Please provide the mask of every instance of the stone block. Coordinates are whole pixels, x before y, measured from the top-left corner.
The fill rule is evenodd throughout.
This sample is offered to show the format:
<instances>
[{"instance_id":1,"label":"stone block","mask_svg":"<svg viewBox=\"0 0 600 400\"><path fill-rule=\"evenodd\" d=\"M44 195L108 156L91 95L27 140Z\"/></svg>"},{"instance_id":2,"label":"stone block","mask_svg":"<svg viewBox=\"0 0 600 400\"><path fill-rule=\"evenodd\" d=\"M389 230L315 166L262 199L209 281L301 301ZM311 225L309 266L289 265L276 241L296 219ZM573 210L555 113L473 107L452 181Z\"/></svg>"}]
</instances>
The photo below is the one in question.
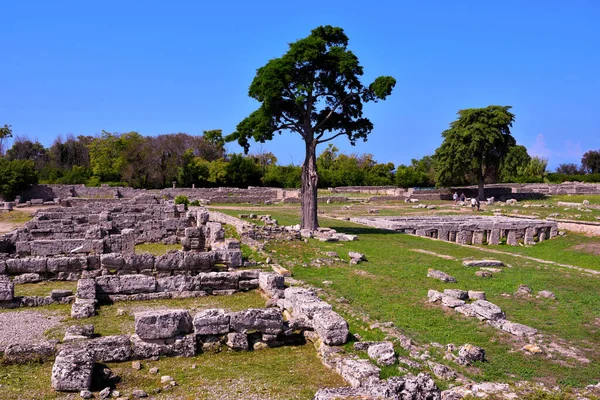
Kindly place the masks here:
<instances>
[{"instance_id":1,"label":"stone block","mask_svg":"<svg viewBox=\"0 0 600 400\"><path fill-rule=\"evenodd\" d=\"M347 382L353 387L359 387L372 378L378 378L381 370L370 362L369 360L344 357L336 364L335 369L344 379Z\"/></svg>"},{"instance_id":2,"label":"stone block","mask_svg":"<svg viewBox=\"0 0 600 400\"><path fill-rule=\"evenodd\" d=\"M78 280L77 285L77 289L76 294L78 298L83 299L87 299L92 300L96 299L96 283L95 279L91 278L84 278Z\"/></svg>"},{"instance_id":3,"label":"stone block","mask_svg":"<svg viewBox=\"0 0 600 400\"><path fill-rule=\"evenodd\" d=\"M496 305L492 303L485 300L478 300L471 304L473 310L477 315L483 319L493 320L504 319L505 315L503 311Z\"/></svg>"},{"instance_id":4,"label":"stone block","mask_svg":"<svg viewBox=\"0 0 600 400\"><path fill-rule=\"evenodd\" d=\"M372 344L368 347L367 352L369 357L373 360L379 365L386 366L393 365L396 360L394 348L392 342L386 341Z\"/></svg>"},{"instance_id":5,"label":"stone block","mask_svg":"<svg viewBox=\"0 0 600 400\"><path fill-rule=\"evenodd\" d=\"M42 274L46 273L47 267L47 259L44 257L28 257L30 258L16 259L10 259L6 260L6 268L8 273L12 275L20 274L25 273L35 273Z\"/></svg>"},{"instance_id":6,"label":"stone block","mask_svg":"<svg viewBox=\"0 0 600 400\"><path fill-rule=\"evenodd\" d=\"M0 275L0 301L12 301L14 297L14 285L13 283L7 275Z\"/></svg>"},{"instance_id":7,"label":"stone block","mask_svg":"<svg viewBox=\"0 0 600 400\"><path fill-rule=\"evenodd\" d=\"M84 349L75 349L67 348L60 351L56 358L52 369L51 382L53 388L58 391L75 391L88 390L91 384L93 368L95 362L91 352Z\"/></svg>"},{"instance_id":8,"label":"stone block","mask_svg":"<svg viewBox=\"0 0 600 400\"><path fill-rule=\"evenodd\" d=\"M35 362L42 362L51 360L54 357L56 349L56 344L49 342L37 342L39 343L13 344L7 346L4 351L4 360L10 364L23 364Z\"/></svg>"},{"instance_id":9,"label":"stone block","mask_svg":"<svg viewBox=\"0 0 600 400\"><path fill-rule=\"evenodd\" d=\"M63 272L80 272L87 269L87 257L56 257L54 258L49 258L47 261L47 271L52 273Z\"/></svg>"},{"instance_id":10,"label":"stone block","mask_svg":"<svg viewBox=\"0 0 600 400\"><path fill-rule=\"evenodd\" d=\"M252 279L250 280L240 280L239 283L239 290L243 290L244 291L248 290L257 289L259 286L259 280L257 279Z\"/></svg>"},{"instance_id":11,"label":"stone block","mask_svg":"<svg viewBox=\"0 0 600 400\"><path fill-rule=\"evenodd\" d=\"M220 335L229 333L230 327L230 316L222 309L208 309L197 313L194 317L193 322L195 335Z\"/></svg>"},{"instance_id":12,"label":"stone block","mask_svg":"<svg viewBox=\"0 0 600 400\"><path fill-rule=\"evenodd\" d=\"M181 269L183 261L183 252L179 251L173 251L175 252L170 252L161 256L157 256L155 259L155 269L159 271L172 270L176 270Z\"/></svg>"},{"instance_id":13,"label":"stone block","mask_svg":"<svg viewBox=\"0 0 600 400\"><path fill-rule=\"evenodd\" d=\"M228 333L227 338L226 345L233 350L240 351L245 351L249 349L249 344L247 335L243 333L237 333Z\"/></svg>"},{"instance_id":14,"label":"stone block","mask_svg":"<svg viewBox=\"0 0 600 400\"><path fill-rule=\"evenodd\" d=\"M133 275L123 275L119 276L120 293L124 294L147 293L151 293L156 291L156 279L153 277L140 274L135 274Z\"/></svg>"},{"instance_id":15,"label":"stone block","mask_svg":"<svg viewBox=\"0 0 600 400\"><path fill-rule=\"evenodd\" d=\"M210 271L213 267L215 263L216 258L214 252L201 252L192 251L188 252L184 252L183 259L179 267L186 270L193 270Z\"/></svg>"},{"instance_id":16,"label":"stone block","mask_svg":"<svg viewBox=\"0 0 600 400\"><path fill-rule=\"evenodd\" d=\"M328 345L341 345L346 343L349 331L347 321L334 311L329 310L317 313L313 316L312 323L315 331L323 342Z\"/></svg>"},{"instance_id":17,"label":"stone block","mask_svg":"<svg viewBox=\"0 0 600 400\"><path fill-rule=\"evenodd\" d=\"M249 309L232 313L230 315L230 330L240 333L258 332L277 335L283 330L283 318L280 310L275 308L267 308L263 309Z\"/></svg>"},{"instance_id":18,"label":"stone block","mask_svg":"<svg viewBox=\"0 0 600 400\"><path fill-rule=\"evenodd\" d=\"M285 289L284 282L284 277L278 274L274 273L262 273L262 271L259 275L259 285L260 289L268 295L272 297L273 296L282 294L283 290Z\"/></svg>"},{"instance_id":19,"label":"stone block","mask_svg":"<svg viewBox=\"0 0 600 400\"><path fill-rule=\"evenodd\" d=\"M75 302L72 305L71 313L71 317L76 319L87 318L92 317L95 313L95 308L96 300L84 299L76 298Z\"/></svg>"},{"instance_id":20,"label":"stone block","mask_svg":"<svg viewBox=\"0 0 600 400\"><path fill-rule=\"evenodd\" d=\"M224 264L231 268L236 268L242 266L243 261L242 260L242 255L240 249L236 249L232 250L215 250L212 252L215 256L215 263L220 264Z\"/></svg>"},{"instance_id":21,"label":"stone block","mask_svg":"<svg viewBox=\"0 0 600 400\"><path fill-rule=\"evenodd\" d=\"M120 283L120 277L116 275L103 275L96 278L95 279L96 286L96 290L98 294L118 294L121 292Z\"/></svg>"},{"instance_id":22,"label":"stone block","mask_svg":"<svg viewBox=\"0 0 600 400\"><path fill-rule=\"evenodd\" d=\"M140 254L132 254L124 256L124 262L123 269L132 270L145 270L154 268L154 261L155 257L151 254L145 253Z\"/></svg>"},{"instance_id":23,"label":"stone block","mask_svg":"<svg viewBox=\"0 0 600 400\"><path fill-rule=\"evenodd\" d=\"M199 290L195 285L194 280L195 277L193 278L186 275L176 275L170 276L157 278L157 285L156 290L159 292L182 292L186 291Z\"/></svg>"},{"instance_id":24,"label":"stone block","mask_svg":"<svg viewBox=\"0 0 600 400\"><path fill-rule=\"evenodd\" d=\"M232 289L234 290L238 289L238 280L239 278L237 274L229 272L210 272L208 273L204 273L199 275L201 278L200 282L201 286L201 290L227 290Z\"/></svg>"},{"instance_id":25,"label":"stone block","mask_svg":"<svg viewBox=\"0 0 600 400\"><path fill-rule=\"evenodd\" d=\"M16 284L22 284L39 282L43 280L42 276L40 274L36 273L23 273L25 274L20 274L13 277L13 283Z\"/></svg>"},{"instance_id":26,"label":"stone block","mask_svg":"<svg viewBox=\"0 0 600 400\"><path fill-rule=\"evenodd\" d=\"M106 254L100 254L101 267L113 271L120 270L124 266L123 256L118 253L110 253Z\"/></svg>"},{"instance_id":27,"label":"stone block","mask_svg":"<svg viewBox=\"0 0 600 400\"><path fill-rule=\"evenodd\" d=\"M192 319L187 310L156 310L152 311L148 311L135 313L135 332L142 340L161 339L171 338L180 335L184 335L191 332L193 328Z\"/></svg>"},{"instance_id":28,"label":"stone block","mask_svg":"<svg viewBox=\"0 0 600 400\"><path fill-rule=\"evenodd\" d=\"M129 336L125 335L117 335L115 336L108 336L91 339L81 343L82 347L83 346L93 354L96 361L107 362L117 362L130 360L132 356L131 342Z\"/></svg>"},{"instance_id":29,"label":"stone block","mask_svg":"<svg viewBox=\"0 0 600 400\"><path fill-rule=\"evenodd\" d=\"M195 356L197 347L196 338L195 334L190 334L169 339L143 340L137 335L135 334L131 336L132 348L132 358L137 359L147 359L152 357L169 356L174 356L191 357Z\"/></svg>"},{"instance_id":30,"label":"stone block","mask_svg":"<svg viewBox=\"0 0 600 400\"><path fill-rule=\"evenodd\" d=\"M456 278L442 271L436 270L430 268L428 271L427 276L432 278L437 279L443 282L450 283L454 283L456 282Z\"/></svg>"}]
</instances>

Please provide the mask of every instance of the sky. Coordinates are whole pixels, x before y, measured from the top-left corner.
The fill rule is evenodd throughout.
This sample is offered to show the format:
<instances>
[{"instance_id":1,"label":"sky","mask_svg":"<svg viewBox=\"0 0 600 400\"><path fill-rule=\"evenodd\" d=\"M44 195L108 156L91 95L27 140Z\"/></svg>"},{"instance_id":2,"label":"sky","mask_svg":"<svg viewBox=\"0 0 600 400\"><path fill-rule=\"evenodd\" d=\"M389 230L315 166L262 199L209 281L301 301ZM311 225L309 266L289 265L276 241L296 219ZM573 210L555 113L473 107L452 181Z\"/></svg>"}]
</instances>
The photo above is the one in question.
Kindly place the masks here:
<instances>
[{"instance_id":1,"label":"sky","mask_svg":"<svg viewBox=\"0 0 600 400\"><path fill-rule=\"evenodd\" d=\"M511 131L519 144L525 145L531 155L548 158L550 169L567 162L579 163L584 151L600 149L600 0L529 0L483 1L479 0L265 1L104 0L100 1L0 0L0 50L0 125L12 124L13 134L38 140L48 147L58 135L97 135L103 130L114 132L136 131L144 135L183 132L200 135L205 130L222 129L225 134L233 132L237 124L260 105L248 96L248 88L258 68L287 51L288 44L308 35L313 28L326 24L342 27L350 39L349 46L364 67L363 83L368 84L379 75L392 75L398 80L393 94L385 101L365 106L365 114L375 126L367 142L351 146L343 136L332 143L343 152L372 153L377 161L403 164L433 153L441 143L441 134L456 117L458 109L510 104L517 118ZM272 151L281 164L302 163L305 149L298 135L286 132L267 143L251 146L251 151ZM228 144L228 152L242 151L238 144Z\"/></svg>"}]
</instances>

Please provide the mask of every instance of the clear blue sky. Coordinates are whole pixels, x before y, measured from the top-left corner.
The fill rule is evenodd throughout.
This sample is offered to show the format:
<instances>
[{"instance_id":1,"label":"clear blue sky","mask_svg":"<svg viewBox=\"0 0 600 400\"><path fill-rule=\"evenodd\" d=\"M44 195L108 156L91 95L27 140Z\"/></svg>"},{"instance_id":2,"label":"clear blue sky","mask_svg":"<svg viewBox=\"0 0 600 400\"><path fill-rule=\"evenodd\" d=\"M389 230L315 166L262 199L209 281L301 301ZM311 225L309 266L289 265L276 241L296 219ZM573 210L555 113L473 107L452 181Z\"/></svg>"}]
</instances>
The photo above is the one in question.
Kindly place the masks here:
<instances>
[{"instance_id":1,"label":"clear blue sky","mask_svg":"<svg viewBox=\"0 0 600 400\"><path fill-rule=\"evenodd\" d=\"M145 135L176 132L199 134L204 130L221 128L227 134L258 105L246 93L257 68L286 51L288 43L305 36L317 25L331 24L344 28L365 70L365 84L378 75L393 75L398 81L394 94L386 101L365 108L375 127L367 143L351 147L343 137L333 143L343 151L372 153L379 162L406 163L434 152L441 142L440 134L462 108L512 104L516 119L512 134L535 155L548 157L552 168L563 162L578 162L587 149L600 149L600 0L553 1L549 0L492 1L430 0L398 1L176 1L72 1L0 1L0 50L0 124L12 124L14 133L50 145L57 135L137 131ZM304 149L300 140L292 134L285 134L262 146L264 150L275 152L281 163L301 163ZM228 151L240 151L239 146L230 144Z\"/></svg>"}]
</instances>

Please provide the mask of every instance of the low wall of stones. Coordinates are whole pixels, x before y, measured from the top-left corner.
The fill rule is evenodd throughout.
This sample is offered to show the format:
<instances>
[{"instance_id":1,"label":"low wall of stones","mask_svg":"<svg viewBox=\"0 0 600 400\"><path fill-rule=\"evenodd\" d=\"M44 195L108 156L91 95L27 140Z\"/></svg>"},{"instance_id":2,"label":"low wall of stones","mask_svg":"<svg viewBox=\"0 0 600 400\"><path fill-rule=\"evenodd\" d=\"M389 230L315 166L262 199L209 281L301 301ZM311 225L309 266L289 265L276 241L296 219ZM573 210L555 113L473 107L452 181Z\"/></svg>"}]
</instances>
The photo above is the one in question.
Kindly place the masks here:
<instances>
[{"instance_id":1,"label":"low wall of stones","mask_svg":"<svg viewBox=\"0 0 600 400\"><path fill-rule=\"evenodd\" d=\"M502 217L487 217L445 216L434 217L420 216L418 217L365 217L351 218L350 221L378 228L390 230L464 244L478 244L499 245L504 238L507 245L517 245L521 240L524 244L531 245L555 237L558 232L558 226L555 221Z\"/></svg>"}]
</instances>

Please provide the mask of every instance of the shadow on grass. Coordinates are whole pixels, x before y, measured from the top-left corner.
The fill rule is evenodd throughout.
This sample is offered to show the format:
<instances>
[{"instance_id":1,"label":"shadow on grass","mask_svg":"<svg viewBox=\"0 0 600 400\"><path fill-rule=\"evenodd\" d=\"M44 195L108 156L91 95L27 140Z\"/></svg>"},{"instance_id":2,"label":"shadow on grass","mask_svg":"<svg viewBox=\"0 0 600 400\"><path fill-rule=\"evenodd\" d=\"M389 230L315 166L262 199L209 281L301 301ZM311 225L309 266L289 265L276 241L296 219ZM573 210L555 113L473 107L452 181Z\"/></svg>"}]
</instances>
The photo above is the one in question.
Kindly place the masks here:
<instances>
[{"instance_id":1,"label":"shadow on grass","mask_svg":"<svg viewBox=\"0 0 600 400\"><path fill-rule=\"evenodd\" d=\"M356 235L373 234L401 234L395 231L376 228L364 227L346 227L330 226L330 228L334 229L338 232L343 233Z\"/></svg>"}]
</instances>

